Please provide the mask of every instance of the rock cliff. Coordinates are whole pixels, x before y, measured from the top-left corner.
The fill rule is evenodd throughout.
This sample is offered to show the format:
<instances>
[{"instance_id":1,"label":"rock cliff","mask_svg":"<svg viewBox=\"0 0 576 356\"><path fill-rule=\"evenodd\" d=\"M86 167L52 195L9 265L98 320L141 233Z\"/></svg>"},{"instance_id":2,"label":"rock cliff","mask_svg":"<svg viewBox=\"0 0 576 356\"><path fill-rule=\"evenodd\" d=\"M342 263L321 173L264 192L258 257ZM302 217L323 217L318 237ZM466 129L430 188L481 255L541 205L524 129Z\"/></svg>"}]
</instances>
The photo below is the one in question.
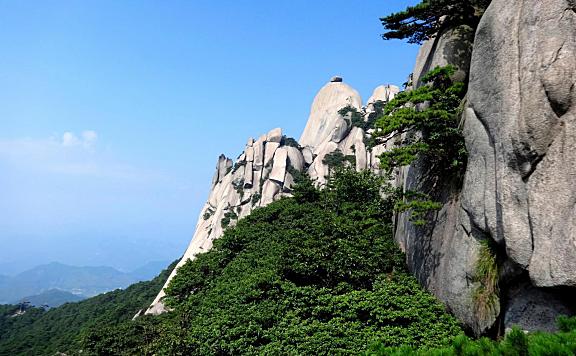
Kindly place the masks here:
<instances>
[{"instance_id":1,"label":"rock cliff","mask_svg":"<svg viewBox=\"0 0 576 356\"><path fill-rule=\"evenodd\" d=\"M516 324L527 330L552 330L558 314L576 314L576 187L576 122L575 118L576 46L576 3L572 0L531 1L527 0L493 0L476 30L466 26L443 30L421 47L411 78L410 89L419 87L424 74L438 65L452 64L458 68L455 78L469 83L461 120L469 157L464 178L432 175L428 163L424 158L396 172L395 184L406 191L423 191L442 204L442 208L429 216L429 223L423 227L412 224L406 212L395 216L395 239L406 254L408 266L424 286L433 293L475 334L502 330ZM211 247L213 240L221 236L225 228L257 207L266 205L290 193L296 171L305 172L320 186L324 185L331 169L329 161L336 154L359 170L379 171L378 156L389 148L383 144L368 148L364 123L375 118L379 105L392 99L400 90L394 86L379 86L364 106L359 94L339 77L335 77L319 91L313 102L309 119L299 142L283 137L281 129L275 129L255 140L249 139L245 149L235 163L222 155L218 161L209 198L201 213L193 239L178 266ZM489 307L480 311L474 295L479 286L477 264L487 243L494 248L494 257L499 267L499 293ZM162 313L161 293L146 313Z\"/></svg>"},{"instance_id":2,"label":"rock cliff","mask_svg":"<svg viewBox=\"0 0 576 356\"><path fill-rule=\"evenodd\" d=\"M576 68L575 43L576 39L575 2L560 0L542 2L493 0L483 17L473 40L467 27L443 32L421 47L413 75L413 86L419 87L421 75L436 65L453 64L462 70L460 76L469 73L469 89L462 121L469 158L463 185L446 177L428 177L426 163L421 160L399 172L397 183L405 189L425 191L444 204L424 229L410 223L404 213L397 217L396 239L406 252L408 265L424 285L443 301L458 318L476 334L482 334L492 328L508 328L514 323L527 330L552 330L558 314L575 314L576 232L576 201L574 153L574 88ZM473 296L478 284L474 279L482 241L494 241L500 270L499 287L499 301L488 312L478 313Z\"/></svg>"}]
</instances>

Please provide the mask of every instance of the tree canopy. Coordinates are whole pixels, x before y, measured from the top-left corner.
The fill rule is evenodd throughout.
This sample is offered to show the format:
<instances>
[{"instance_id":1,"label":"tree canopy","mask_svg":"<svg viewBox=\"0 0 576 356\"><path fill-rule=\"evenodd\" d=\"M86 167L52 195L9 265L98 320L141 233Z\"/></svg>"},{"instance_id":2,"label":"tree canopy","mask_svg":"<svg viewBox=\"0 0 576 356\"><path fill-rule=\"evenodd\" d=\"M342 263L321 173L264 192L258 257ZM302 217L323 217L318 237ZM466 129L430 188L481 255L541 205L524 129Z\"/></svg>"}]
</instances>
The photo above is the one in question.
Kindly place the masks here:
<instances>
[{"instance_id":1,"label":"tree canopy","mask_svg":"<svg viewBox=\"0 0 576 356\"><path fill-rule=\"evenodd\" d=\"M487 7L491 0L425 0L414 6L409 6L405 10L385 16L380 19L386 31L382 36L384 40L397 39L407 39L409 43L414 43L419 44L432 37L442 29L448 27L454 27L465 24L475 28L483 12Z\"/></svg>"}]
</instances>

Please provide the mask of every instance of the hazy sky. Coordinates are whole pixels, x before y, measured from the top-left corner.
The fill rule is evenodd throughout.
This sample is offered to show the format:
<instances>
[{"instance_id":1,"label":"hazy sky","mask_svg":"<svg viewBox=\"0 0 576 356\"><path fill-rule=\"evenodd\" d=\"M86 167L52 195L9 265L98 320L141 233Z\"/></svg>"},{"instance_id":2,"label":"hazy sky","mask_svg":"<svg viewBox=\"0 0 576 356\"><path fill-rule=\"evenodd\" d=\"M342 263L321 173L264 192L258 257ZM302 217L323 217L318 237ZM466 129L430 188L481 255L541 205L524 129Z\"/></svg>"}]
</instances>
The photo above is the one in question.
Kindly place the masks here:
<instances>
[{"instance_id":1,"label":"hazy sky","mask_svg":"<svg viewBox=\"0 0 576 356\"><path fill-rule=\"evenodd\" d=\"M418 47L398 41L382 41L379 17L419 1L415 0L325 1L300 0L280 1L219 1L209 0L163 1L126 0L64 1L0 1L0 274L9 274L44 262L55 261L79 265L108 265L127 270L153 260L173 260L184 252L207 194L218 155L223 152L235 159L250 135L256 137L275 127L282 127L287 135L298 138L304 127L314 95L333 75L339 74L367 100L375 86L388 83L400 85L411 71Z\"/></svg>"}]
</instances>

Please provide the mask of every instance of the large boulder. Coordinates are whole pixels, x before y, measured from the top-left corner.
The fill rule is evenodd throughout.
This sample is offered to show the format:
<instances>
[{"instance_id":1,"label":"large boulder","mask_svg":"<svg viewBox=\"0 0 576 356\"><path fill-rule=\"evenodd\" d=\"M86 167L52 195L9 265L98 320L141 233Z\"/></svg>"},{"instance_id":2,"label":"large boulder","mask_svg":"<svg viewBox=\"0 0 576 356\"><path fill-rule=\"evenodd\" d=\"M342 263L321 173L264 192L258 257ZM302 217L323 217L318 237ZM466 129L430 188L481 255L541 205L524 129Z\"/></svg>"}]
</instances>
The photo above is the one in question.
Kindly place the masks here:
<instances>
[{"instance_id":1,"label":"large boulder","mask_svg":"<svg viewBox=\"0 0 576 356\"><path fill-rule=\"evenodd\" d=\"M322 88L316 96L312 105L311 112L307 123L299 142L303 146L310 146L315 153L318 146L328 138L334 137L338 140L341 140L343 135L343 125L346 124L337 111L347 106L351 106L361 110L362 102L358 92L343 82L331 81Z\"/></svg>"}]
</instances>

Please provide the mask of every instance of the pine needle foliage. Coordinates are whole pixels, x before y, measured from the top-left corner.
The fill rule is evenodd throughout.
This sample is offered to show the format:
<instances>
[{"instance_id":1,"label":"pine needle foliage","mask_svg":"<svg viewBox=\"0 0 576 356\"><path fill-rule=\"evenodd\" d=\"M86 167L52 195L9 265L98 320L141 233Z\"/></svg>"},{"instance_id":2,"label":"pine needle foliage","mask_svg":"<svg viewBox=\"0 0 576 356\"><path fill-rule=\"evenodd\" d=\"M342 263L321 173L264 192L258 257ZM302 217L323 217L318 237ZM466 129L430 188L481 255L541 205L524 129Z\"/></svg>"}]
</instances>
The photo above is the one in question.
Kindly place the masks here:
<instances>
[{"instance_id":1,"label":"pine needle foliage","mask_svg":"<svg viewBox=\"0 0 576 356\"><path fill-rule=\"evenodd\" d=\"M382 36L384 40L397 39L406 39L410 43L420 44L424 41L433 37L444 28L452 28L462 25L468 25L475 29L482 14L489 4L491 0L424 0L417 5L408 7L404 10L387 16L380 19L386 31Z\"/></svg>"}]
</instances>

